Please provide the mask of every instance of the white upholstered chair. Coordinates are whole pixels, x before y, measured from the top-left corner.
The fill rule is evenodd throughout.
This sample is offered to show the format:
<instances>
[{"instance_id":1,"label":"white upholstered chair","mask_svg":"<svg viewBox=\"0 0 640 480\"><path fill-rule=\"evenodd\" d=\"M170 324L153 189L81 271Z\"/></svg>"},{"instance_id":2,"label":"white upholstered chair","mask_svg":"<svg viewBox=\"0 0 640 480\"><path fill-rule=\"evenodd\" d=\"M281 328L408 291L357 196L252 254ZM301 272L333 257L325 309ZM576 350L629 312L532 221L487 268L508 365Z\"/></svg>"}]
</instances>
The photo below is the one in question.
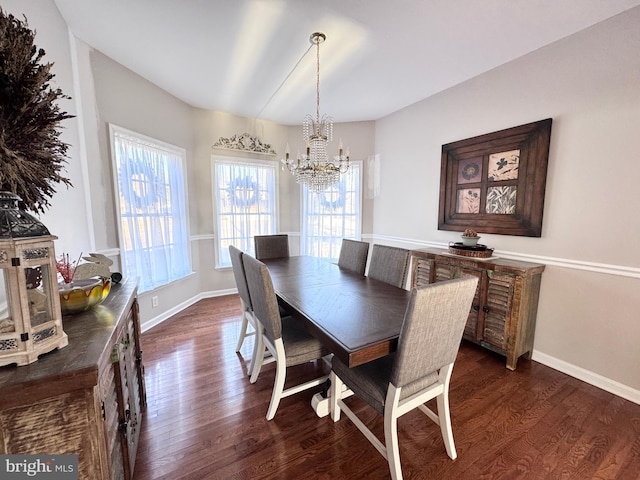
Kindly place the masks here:
<instances>
[{"instance_id":1,"label":"white upholstered chair","mask_svg":"<svg viewBox=\"0 0 640 480\"><path fill-rule=\"evenodd\" d=\"M287 367L293 366L328 357L329 353L327 349L307 331L303 324L290 317L280 317L277 299L270 274L266 265L244 252L243 259L246 276L255 316L264 328L264 333L261 338L265 346L276 360L276 375L270 403L266 417L268 421L274 417L281 399L310 388L323 384L329 376L325 375L301 384L284 389Z\"/></svg>"},{"instance_id":2,"label":"white upholstered chair","mask_svg":"<svg viewBox=\"0 0 640 480\"><path fill-rule=\"evenodd\" d=\"M451 425L448 396L451 375L466 321L478 282L476 277L467 276L462 278L419 287L412 290L398 342L396 353L351 369L337 358L332 359L330 410L333 421L338 421L342 410L347 415L388 462L392 479L402 479L396 419L417 407L437 424L439 424L447 453L451 459L457 458ZM345 386L384 416L384 444L372 433L341 398ZM433 398L437 398L437 414L428 408L424 403Z\"/></svg>"},{"instance_id":3,"label":"white upholstered chair","mask_svg":"<svg viewBox=\"0 0 640 480\"><path fill-rule=\"evenodd\" d=\"M401 288L404 288L406 280L409 261L409 250L385 245L374 244L372 250L371 258L367 275L370 277Z\"/></svg>"}]
</instances>

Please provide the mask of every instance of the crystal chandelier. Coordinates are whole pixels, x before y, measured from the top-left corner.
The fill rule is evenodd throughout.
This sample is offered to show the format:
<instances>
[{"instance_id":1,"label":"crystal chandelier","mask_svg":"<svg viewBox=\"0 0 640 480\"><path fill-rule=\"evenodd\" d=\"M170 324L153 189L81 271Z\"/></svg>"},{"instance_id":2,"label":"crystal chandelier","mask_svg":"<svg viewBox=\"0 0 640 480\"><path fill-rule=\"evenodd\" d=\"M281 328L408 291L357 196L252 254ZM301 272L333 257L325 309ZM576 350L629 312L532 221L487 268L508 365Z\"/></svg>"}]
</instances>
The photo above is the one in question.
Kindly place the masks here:
<instances>
[{"instance_id":1,"label":"crystal chandelier","mask_svg":"<svg viewBox=\"0 0 640 480\"><path fill-rule=\"evenodd\" d=\"M306 115L303 124L303 137L306 143L306 153L297 155L296 159L291 158L288 144L285 150L285 158L281 160L282 164L294 175L298 183L307 185L312 192L319 193L338 182L341 174L347 172L349 165L349 151L344 152L341 141L339 147L339 154L330 161L327 151L327 144L333 140L333 118L326 115L320 116L320 44L326 40L326 35L315 31L310 37L310 42L316 45L316 115L315 120L310 114Z\"/></svg>"}]
</instances>

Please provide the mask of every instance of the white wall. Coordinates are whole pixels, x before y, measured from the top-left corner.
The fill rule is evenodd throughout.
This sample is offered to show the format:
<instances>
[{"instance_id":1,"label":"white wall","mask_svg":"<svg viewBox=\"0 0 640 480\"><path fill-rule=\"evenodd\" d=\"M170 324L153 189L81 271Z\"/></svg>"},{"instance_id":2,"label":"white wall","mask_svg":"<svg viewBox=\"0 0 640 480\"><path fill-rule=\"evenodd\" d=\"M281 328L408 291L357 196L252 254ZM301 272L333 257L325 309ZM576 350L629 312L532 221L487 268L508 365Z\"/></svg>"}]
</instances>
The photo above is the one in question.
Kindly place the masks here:
<instances>
[{"instance_id":1,"label":"white wall","mask_svg":"<svg viewBox=\"0 0 640 480\"><path fill-rule=\"evenodd\" d=\"M640 250L630 246L640 235L638 183L638 166L640 108L640 7L530 54L377 121L376 148L382 159L381 192L374 205L374 229L375 235L399 237L409 241L443 243L457 239L458 232L437 230L441 146L447 143L550 117L553 121L542 238L534 238L483 234L483 242L497 249L497 254L526 256L549 265L543 275L535 343L535 358L597 383L626 392L640 402Z\"/></svg>"},{"instance_id":2,"label":"white wall","mask_svg":"<svg viewBox=\"0 0 640 480\"><path fill-rule=\"evenodd\" d=\"M63 174L72 181L73 187L68 189L63 185L57 185L55 195L50 199L51 207L43 214L38 217L58 239L55 243L56 254L69 253L72 258L76 258L82 252L87 253L95 247L91 241L92 236L89 227L90 212L86 204L88 192L85 188L86 159L81 148L79 124L76 118L61 122L62 127L60 138L70 146L68 152L69 160ZM36 0L28 2L21 0L3 0L1 7L5 13L12 14L22 21L26 15L29 28L36 31L35 46L44 49L46 53L42 61L54 63L51 71L55 76L50 83L52 88L60 88L64 94L71 96L71 100L59 99L60 109L74 115L78 115L78 95L75 88L69 37L67 27L54 4L51 0Z\"/></svg>"}]
</instances>

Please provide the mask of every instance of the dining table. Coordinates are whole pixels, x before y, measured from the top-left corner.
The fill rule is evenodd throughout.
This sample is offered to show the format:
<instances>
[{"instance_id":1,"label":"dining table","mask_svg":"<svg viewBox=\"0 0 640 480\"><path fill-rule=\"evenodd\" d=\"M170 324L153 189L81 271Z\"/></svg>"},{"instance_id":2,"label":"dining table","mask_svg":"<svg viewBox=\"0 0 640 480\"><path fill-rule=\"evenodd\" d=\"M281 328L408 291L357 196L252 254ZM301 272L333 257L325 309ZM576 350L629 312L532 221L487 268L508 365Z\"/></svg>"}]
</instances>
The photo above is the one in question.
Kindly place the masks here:
<instances>
[{"instance_id":1,"label":"dining table","mask_svg":"<svg viewBox=\"0 0 640 480\"><path fill-rule=\"evenodd\" d=\"M262 260L268 267L280 306L295 318L304 323L309 332L327 347L330 352L351 368L387 355L396 350L399 336L410 295L409 291L348 270L321 258L303 255ZM324 396L317 394L311 403L320 417L328 414L328 402Z\"/></svg>"}]
</instances>

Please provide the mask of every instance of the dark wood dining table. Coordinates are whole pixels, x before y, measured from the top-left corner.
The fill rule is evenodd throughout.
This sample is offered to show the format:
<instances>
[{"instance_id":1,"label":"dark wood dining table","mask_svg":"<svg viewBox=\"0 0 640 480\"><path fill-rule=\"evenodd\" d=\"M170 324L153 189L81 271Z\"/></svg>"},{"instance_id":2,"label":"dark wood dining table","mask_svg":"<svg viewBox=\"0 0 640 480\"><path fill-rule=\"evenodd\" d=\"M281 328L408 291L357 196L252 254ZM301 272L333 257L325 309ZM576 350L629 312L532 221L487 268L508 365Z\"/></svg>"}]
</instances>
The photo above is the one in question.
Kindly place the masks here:
<instances>
[{"instance_id":1,"label":"dark wood dining table","mask_svg":"<svg viewBox=\"0 0 640 480\"><path fill-rule=\"evenodd\" d=\"M292 257L263 260L269 270L280 305L292 315L305 323L309 331L337 357L350 367L354 367L386 355L395 350L410 295L409 291L351 272L325 260L310 256L292 256Z\"/></svg>"}]
</instances>

